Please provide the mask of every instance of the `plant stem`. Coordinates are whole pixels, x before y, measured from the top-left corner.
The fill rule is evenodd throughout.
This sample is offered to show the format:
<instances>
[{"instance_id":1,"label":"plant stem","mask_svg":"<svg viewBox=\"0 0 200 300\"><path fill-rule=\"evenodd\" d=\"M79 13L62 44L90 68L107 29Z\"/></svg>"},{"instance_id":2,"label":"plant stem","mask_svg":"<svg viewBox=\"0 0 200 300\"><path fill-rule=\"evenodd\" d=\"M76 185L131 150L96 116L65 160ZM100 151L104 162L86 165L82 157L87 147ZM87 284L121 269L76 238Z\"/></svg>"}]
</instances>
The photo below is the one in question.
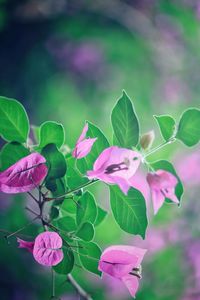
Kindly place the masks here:
<instances>
[{"instance_id":1,"label":"plant stem","mask_svg":"<svg viewBox=\"0 0 200 300\"><path fill-rule=\"evenodd\" d=\"M39 215L31 209L29 207L25 207L26 210L30 212L36 216L38 216L38 218L42 217Z\"/></svg>"},{"instance_id":2,"label":"plant stem","mask_svg":"<svg viewBox=\"0 0 200 300\"><path fill-rule=\"evenodd\" d=\"M55 296L55 274L53 268L51 269L52 275L52 298L56 297Z\"/></svg>"},{"instance_id":3,"label":"plant stem","mask_svg":"<svg viewBox=\"0 0 200 300\"><path fill-rule=\"evenodd\" d=\"M8 238L6 239L10 238L10 237L15 235L23 230L30 225L34 223L35 220L39 218L39 216L35 217L32 221L28 223L24 226L16 231L4 237Z\"/></svg>"},{"instance_id":4,"label":"plant stem","mask_svg":"<svg viewBox=\"0 0 200 300\"><path fill-rule=\"evenodd\" d=\"M86 300L92 300L91 296L88 294L86 292L77 282L70 273L69 275L68 273L67 278L68 282L72 285L80 297Z\"/></svg>"},{"instance_id":5,"label":"plant stem","mask_svg":"<svg viewBox=\"0 0 200 300\"><path fill-rule=\"evenodd\" d=\"M93 184L99 180L97 179L90 181L76 188L71 190L60 196L51 198L45 198L45 202L46 201L58 200L66 196L76 192L83 188Z\"/></svg>"},{"instance_id":6,"label":"plant stem","mask_svg":"<svg viewBox=\"0 0 200 300\"><path fill-rule=\"evenodd\" d=\"M14 235L18 237L21 236L23 238L34 238L32 236L23 234L19 234L19 236L16 232ZM4 229L0 229L0 233L8 234L12 234L13 233L9 231ZM6 238L8 237L6 236L5 236Z\"/></svg>"},{"instance_id":7,"label":"plant stem","mask_svg":"<svg viewBox=\"0 0 200 300\"><path fill-rule=\"evenodd\" d=\"M51 227L54 231L59 232L60 230L58 229L53 225L49 223L44 219L43 212L44 206L46 201L49 201L59 199L65 196L75 192L79 190L84 187L88 186L94 183L99 180L93 180L91 181L86 183L74 189L69 191L64 195L60 196L56 198L46 198L44 194L41 193L41 190L39 190L39 200L35 199L38 205L39 209L39 215L37 215L37 213L26 207L26 209L33 213L36 217L35 216L34 220L38 218L40 219L44 228L44 230L48 230L48 227ZM67 276L67 280L74 288L80 297L82 299L89 300L93 300L90 295L86 293L86 292L77 282L70 273ZM52 300L55 296L55 276L53 268L52 271ZM14 234L18 232L18 231L14 233Z\"/></svg>"},{"instance_id":8,"label":"plant stem","mask_svg":"<svg viewBox=\"0 0 200 300\"><path fill-rule=\"evenodd\" d=\"M37 203L38 203L38 200L29 192L27 192L28 195Z\"/></svg>"},{"instance_id":9,"label":"plant stem","mask_svg":"<svg viewBox=\"0 0 200 300\"><path fill-rule=\"evenodd\" d=\"M149 156L158 151L167 145L172 143L176 140L175 138L171 138L170 140L163 143L159 145L150 151L146 153L148 154L144 155L143 159L147 158Z\"/></svg>"}]
</instances>

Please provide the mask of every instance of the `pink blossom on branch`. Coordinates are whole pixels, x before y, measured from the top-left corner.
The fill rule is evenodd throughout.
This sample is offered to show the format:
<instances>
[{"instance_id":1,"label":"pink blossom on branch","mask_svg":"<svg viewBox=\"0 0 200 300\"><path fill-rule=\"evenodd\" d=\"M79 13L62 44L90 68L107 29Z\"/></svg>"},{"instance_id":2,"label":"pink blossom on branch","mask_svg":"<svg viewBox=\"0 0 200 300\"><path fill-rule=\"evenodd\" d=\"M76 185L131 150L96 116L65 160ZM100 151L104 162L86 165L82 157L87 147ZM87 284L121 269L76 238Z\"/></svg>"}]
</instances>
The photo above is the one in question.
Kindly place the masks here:
<instances>
[{"instance_id":1,"label":"pink blossom on branch","mask_svg":"<svg viewBox=\"0 0 200 300\"><path fill-rule=\"evenodd\" d=\"M99 270L109 275L122 281L128 289L132 297L135 297L137 291L139 286L139 280L141 277L141 263L147 250L131 246L121 245L117 245L113 246L107 248L102 254L99 263Z\"/></svg>"},{"instance_id":2,"label":"pink blossom on branch","mask_svg":"<svg viewBox=\"0 0 200 300\"><path fill-rule=\"evenodd\" d=\"M19 244L19 248L26 248L29 252L33 253L33 256L36 261L40 264L46 266L54 266L61 262L63 258L62 243L62 238L55 232L51 232L47 231L42 233L37 236L34 242L29 242L22 240L18 238L17 240Z\"/></svg>"},{"instance_id":3,"label":"pink blossom on branch","mask_svg":"<svg viewBox=\"0 0 200 300\"><path fill-rule=\"evenodd\" d=\"M46 160L43 156L38 153L33 153L21 159L4 171L0 173L0 191L13 194L18 193L27 192L32 190L41 183L46 176L48 171L46 164Z\"/></svg>"},{"instance_id":4,"label":"pink blossom on branch","mask_svg":"<svg viewBox=\"0 0 200 300\"><path fill-rule=\"evenodd\" d=\"M35 242L30 242L23 240L19 238L17 238L17 241L19 244L18 248L24 248L28 250L29 252L33 253L34 243Z\"/></svg>"},{"instance_id":5,"label":"pink blossom on branch","mask_svg":"<svg viewBox=\"0 0 200 300\"><path fill-rule=\"evenodd\" d=\"M92 170L87 172L88 179L99 179L109 184L117 184L123 192L126 195L131 185L131 180L138 168L141 160L141 155L139 152L133 151L129 149L124 148L120 148L116 146L112 146L105 149L99 156L95 162Z\"/></svg>"},{"instance_id":6,"label":"pink blossom on branch","mask_svg":"<svg viewBox=\"0 0 200 300\"><path fill-rule=\"evenodd\" d=\"M88 124L86 123L80 136L76 143L75 147L72 153L72 156L78 159L80 159L88 155L91 150L93 145L97 139L98 138L86 138L86 134L88 130Z\"/></svg>"},{"instance_id":7,"label":"pink blossom on branch","mask_svg":"<svg viewBox=\"0 0 200 300\"><path fill-rule=\"evenodd\" d=\"M163 204L165 200L165 198L167 198L174 202L178 204L180 202L179 201L175 193L175 188L178 182L177 178L172 174L164 170L157 170L156 172L152 173L148 173L147 177L147 181L149 185L151 190L154 213L155 214L156 214Z\"/></svg>"},{"instance_id":8,"label":"pink blossom on branch","mask_svg":"<svg viewBox=\"0 0 200 300\"><path fill-rule=\"evenodd\" d=\"M40 234L36 237L34 246L33 251L33 255L36 261L40 264L46 266L54 266L61 262L63 258L62 243L62 238L55 232L50 232L46 231L46 232Z\"/></svg>"}]
</instances>

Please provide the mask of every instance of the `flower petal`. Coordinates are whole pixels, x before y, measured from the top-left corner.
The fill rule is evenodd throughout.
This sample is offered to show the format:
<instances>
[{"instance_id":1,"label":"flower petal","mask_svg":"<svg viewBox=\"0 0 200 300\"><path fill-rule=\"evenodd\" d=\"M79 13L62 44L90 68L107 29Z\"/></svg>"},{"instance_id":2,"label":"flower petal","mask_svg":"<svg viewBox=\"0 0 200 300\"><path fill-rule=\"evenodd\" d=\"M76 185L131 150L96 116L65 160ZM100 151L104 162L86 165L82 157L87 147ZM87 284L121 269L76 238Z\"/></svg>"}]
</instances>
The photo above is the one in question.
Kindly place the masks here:
<instances>
[{"instance_id":1,"label":"flower petal","mask_svg":"<svg viewBox=\"0 0 200 300\"><path fill-rule=\"evenodd\" d=\"M160 209L164 202L165 198L165 196L159 191L152 190L152 200L153 204L154 214L157 214L158 210Z\"/></svg>"},{"instance_id":2,"label":"flower petal","mask_svg":"<svg viewBox=\"0 0 200 300\"><path fill-rule=\"evenodd\" d=\"M33 153L21 159L17 162L4 171L0 173L0 190L5 193L18 193L30 191L40 184L42 180L46 177L48 170L45 164L46 161L44 157L38 153Z\"/></svg>"},{"instance_id":3,"label":"flower petal","mask_svg":"<svg viewBox=\"0 0 200 300\"><path fill-rule=\"evenodd\" d=\"M162 188L175 187L177 185L178 181L176 177L174 175L167 171L163 170L158 170L156 171L157 175L161 178L161 182Z\"/></svg>"},{"instance_id":4,"label":"flower petal","mask_svg":"<svg viewBox=\"0 0 200 300\"><path fill-rule=\"evenodd\" d=\"M97 139L98 138L92 138L90 139L86 139L78 143L75 148L73 152L72 151L72 156L78 159L80 159L88 155L89 151L90 152L93 145Z\"/></svg>"},{"instance_id":5,"label":"flower petal","mask_svg":"<svg viewBox=\"0 0 200 300\"><path fill-rule=\"evenodd\" d=\"M172 174L171 173L164 170L157 170L156 172L152 173L148 173L147 177L147 181L150 187L152 195L152 198L154 210L154 214L156 214L164 202L165 198L167 198L171 199L174 203L179 203L179 201L175 194L175 186L177 185L178 181L176 177Z\"/></svg>"},{"instance_id":6,"label":"flower petal","mask_svg":"<svg viewBox=\"0 0 200 300\"><path fill-rule=\"evenodd\" d=\"M118 185L124 194L127 195L128 191L130 187L130 185L128 181L123 178L121 178L117 176L114 177L113 175L113 182Z\"/></svg>"},{"instance_id":7,"label":"flower petal","mask_svg":"<svg viewBox=\"0 0 200 300\"><path fill-rule=\"evenodd\" d=\"M55 232L50 232L46 231L46 232L40 234L36 237L33 251L33 255L36 261L40 264L46 266L54 266L61 262L63 258L63 253L62 249L60 249L62 246L62 240L60 236Z\"/></svg>"},{"instance_id":8,"label":"flower petal","mask_svg":"<svg viewBox=\"0 0 200 300\"><path fill-rule=\"evenodd\" d=\"M122 277L127 275L131 272L133 268L138 267L140 265L146 251L147 250L135 247L123 245L119 245L115 246L112 246L105 249L101 256L99 264L99 270L112 276L116 278L122 278Z\"/></svg>"},{"instance_id":9,"label":"flower petal","mask_svg":"<svg viewBox=\"0 0 200 300\"><path fill-rule=\"evenodd\" d=\"M168 193L165 193L166 197L168 198L175 203L179 204L179 201L176 195L175 194L175 190L174 189L170 189L169 191L168 189Z\"/></svg>"},{"instance_id":10,"label":"flower petal","mask_svg":"<svg viewBox=\"0 0 200 300\"><path fill-rule=\"evenodd\" d=\"M86 123L79 138L78 139L76 144L77 144L84 140L86 136L86 134L88 130L88 123Z\"/></svg>"},{"instance_id":11,"label":"flower petal","mask_svg":"<svg viewBox=\"0 0 200 300\"><path fill-rule=\"evenodd\" d=\"M110 275L111 276L117 278L122 278L122 276L124 276L130 273L134 266L132 265L134 264L116 263L111 263L105 260L101 260L99 263L98 269L103 272Z\"/></svg>"},{"instance_id":12,"label":"flower petal","mask_svg":"<svg viewBox=\"0 0 200 300\"><path fill-rule=\"evenodd\" d=\"M106 167L106 165L110 158L111 154L113 150L114 149L118 147L115 146L111 146L111 147L104 149L102 153L99 155L94 164L93 169L94 171L98 171L100 173L104 171Z\"/></svg>"},{"instance_id":13,"label":"flower petal","mask_svg":"<svg viewBox=\"0 0 200 300\"><path fill-rule=\"evenodd\" d=\"M149 184L150 188L159 190L162 189L173 188L177 185L178 181L176 177L172 174L164 170L158 170L154 173L148 173L147 177L147 181Z\"/></svg>"},{"instance_id":14,"label":"flower petal","mask_svg":"<svg viewBox=\"0 0 200 300\"><path fill-rule=\"evenodd\" d=\"M139 287L139 279L135 276L131 275L127 275L122 278L122 282L125 284L129 291L131 295L131 296L135 298L136 293Z\"/></svg>"},{"instance_id":15,"label":"flower petal","mask_svg":"<svg viewBox=\"0 0 200 300\"><path fill-rule=\"evenodd\" d=\"M142 248L132 246L124 245L113 245L115 246L111 246L104 250L105 251L101 254L106 254L107 252L114 251L122 251L131 255L135 257L136 255L137 257L137 262L136 267L138 267L141 263L147 250Z\"/></svg>"},{"instance_id":16,"label":"flower petal","mask_svg":"<svg viewBox=\"0 0 200 300\"><path fill-rule=\"evenodd\" d=\"M19 238L17 238L17 241L19 244L18 248L24 248L28 250L29 252L33 253L34 242L30 242L23 240Z\"/></svg>"}]
</instances>

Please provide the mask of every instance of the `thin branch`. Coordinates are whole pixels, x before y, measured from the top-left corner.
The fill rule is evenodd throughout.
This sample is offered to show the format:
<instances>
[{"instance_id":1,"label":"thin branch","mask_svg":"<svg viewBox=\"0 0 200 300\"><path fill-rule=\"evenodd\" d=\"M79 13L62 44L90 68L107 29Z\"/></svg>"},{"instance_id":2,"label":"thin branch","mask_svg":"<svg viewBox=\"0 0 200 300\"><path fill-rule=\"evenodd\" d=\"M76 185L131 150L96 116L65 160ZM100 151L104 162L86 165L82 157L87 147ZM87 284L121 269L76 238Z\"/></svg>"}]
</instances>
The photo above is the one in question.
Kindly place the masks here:
<instances>
[{"instance_id":1,"label":"thin branch","mask_svg":"<svg viewBox=\"0 0 200 300\"><path fill-rule=\"evenodd\" d=\"M32 221L28 223L24 226L16 231L4 237L7 239L10 238L10 237L15 235L23 230L29 226L34 223L35 220L39 218L37 215Z\"/></svg>"},{"instance_id":2,"label":"thin branch","mask_svg":"<svg viewBox=\"0 0 200 300\"><path fill-rule=\"evenodd\" d=\"M18 234L20 235L16 234L14 235L16 236L20 236L24 238L34 238L32 236L24 234ZM7 234L12 234L12 232L4 229L0 229L0 233ZM5 235L4 237L6 237Z\"/></svg>"},{"instance_id":3,"label":"thin branch","mask_svg":"<svg viewBox=\"0 0 200 300\"><path fill-rule=\"evenodd\" d=\"M45 198L45 201L49 201L62 199L64 197L71 194L76 192L82 189L83 188L93 184L98 181L98 179L94 179L94 180L88 182L76 188L71 190L60 196L51 198Z\"/></svg>"},{"instance_id":4,"label":"thin branch","mask_svg":"<svg viewBox=\"0 0 200 300\"><path fill-rule=\"evenodd\" d=\"M156 152L164 147L169 144L173 143L173 142L177 139L174 138L170 139L170 140L163 143L154 148L148 152L147 153L144 157L144 159Z\"/></svg>"},{"instance_id":5,"label":"thin branch","mask_svg":"<svg viewBox=\"0 0 200 300\"><path fill-rule=\"evenodd\" d=\"M36 216L38 216L39 219L40 217L40 215L39 215L31 209L29 207L25 207L26 210L30 212Z\"/></svg>"},{"instance_id":6,"label":"thin branch","mask_svg":"<svg viewBox=\"0 0 200 300\"><path fill-rule=\"evenodd\" d=\"M30 192L27 192L27 193L38 205L38 201L37 198L33 196Z\"/></svg>"},{"instance_id":7,"label":"thin branch","mask_svg":"<svg viewBox=\"0 0 200 300\"><path fill-rule=\"evenodd\" d=\"M54 298L55 296L55 273L52 267L51 271L52 275L52 296L50 297Z\"/></svg>"},{"instance_id":8,"label":"thin branch","mask_svg":"<svg viewBox=\"0 0 200 300\"><path fill-rule=\"evenodd\" d=\"M31 174L30 178L35 187L39 192L40 193L44 196L44 195L41 190L41 186L38 187L38 186L33 179L32 175Z\"/></svg>"},{"instance_id":9,"label":"thin branch","mask_svg":"<svg viewBox=\"0 0 200 300\"><path fill-rule=\"evenodd\" d=\"M74 200L73 197L71 198L72 200L76 205L77 206L82 209L82 207L80 203L77 202L79 201Z\"/></svg>"},{"instance_id":10,"label":"thin branch","mask_svg":"<svg viewBox=\"0 0 200 300\"><path fill-rule=\"evenodd\" d=\"M93 300L89 294L81 287L73 277L71 274L68 274L67 276L67 280L74 288L80 297L81 297L86 300Z\"/></svg>"}]
</instances>

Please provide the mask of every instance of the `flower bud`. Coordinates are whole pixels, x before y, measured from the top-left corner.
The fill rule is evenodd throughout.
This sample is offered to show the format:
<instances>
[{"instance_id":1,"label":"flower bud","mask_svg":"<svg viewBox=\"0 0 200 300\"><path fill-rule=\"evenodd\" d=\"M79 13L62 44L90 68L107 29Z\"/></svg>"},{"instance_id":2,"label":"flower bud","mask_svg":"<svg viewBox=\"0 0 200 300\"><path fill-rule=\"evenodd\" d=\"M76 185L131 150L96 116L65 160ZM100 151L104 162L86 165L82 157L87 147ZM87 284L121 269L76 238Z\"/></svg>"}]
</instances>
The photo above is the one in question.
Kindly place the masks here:
<instances>
[{"instance_id":1,"label":"flower bud","mask_svg":"<svg viewBox=\"0 0 200 300\"><path fill-rule=\"evenodd\" d=\"M145 150L151 148L152 145L154 141L155 137L154 131L152 130L148 132L144 134L143 134L140 140L140 144L142 148L143 149Z\"/></svg>"}]
</instances>

